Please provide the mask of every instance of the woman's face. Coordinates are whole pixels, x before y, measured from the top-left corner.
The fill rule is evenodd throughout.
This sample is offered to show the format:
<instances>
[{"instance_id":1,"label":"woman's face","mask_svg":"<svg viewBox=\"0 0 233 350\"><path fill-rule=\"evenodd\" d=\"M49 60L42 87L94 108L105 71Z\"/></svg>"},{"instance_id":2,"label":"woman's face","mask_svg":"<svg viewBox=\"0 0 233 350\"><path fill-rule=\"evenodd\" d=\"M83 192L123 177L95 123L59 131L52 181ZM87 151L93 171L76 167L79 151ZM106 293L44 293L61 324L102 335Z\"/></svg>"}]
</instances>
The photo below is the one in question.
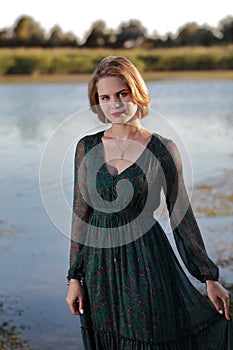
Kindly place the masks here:
<instances>
[{"instance_id":1,"label":"woman's face","mask_svg":"<svg viewBox=\"0 0 233 350\"><path fill-rule=\"evenodd\" d=\"M132 95L127 85L118 77L104 77L99 80L97 84L97 88L100 106L103 112L108 120L113 123L126 123L130 121L136 117L136 113L138 109L136 104L133 101Z\"/></svg>"}]
</instances>

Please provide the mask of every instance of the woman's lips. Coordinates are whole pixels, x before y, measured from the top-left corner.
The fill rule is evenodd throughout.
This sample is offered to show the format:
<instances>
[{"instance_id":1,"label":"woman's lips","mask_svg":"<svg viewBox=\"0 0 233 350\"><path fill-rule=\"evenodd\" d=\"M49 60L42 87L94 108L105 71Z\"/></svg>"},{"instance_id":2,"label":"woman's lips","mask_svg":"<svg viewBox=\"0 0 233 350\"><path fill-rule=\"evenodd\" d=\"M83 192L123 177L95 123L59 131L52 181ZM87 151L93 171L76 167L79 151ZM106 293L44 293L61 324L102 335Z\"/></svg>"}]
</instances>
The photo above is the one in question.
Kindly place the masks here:
<instances>
[{"instance_id":1,"label":"woman's lips","mask_svg":"<svg viewBox=\"0 0 233 350\"><path fill-rule=\"evenodd\" d=\"M115 113L111 113L111 116L115 118L119 117L125 112L113 112Z\"/></svg>"}]
</instances>

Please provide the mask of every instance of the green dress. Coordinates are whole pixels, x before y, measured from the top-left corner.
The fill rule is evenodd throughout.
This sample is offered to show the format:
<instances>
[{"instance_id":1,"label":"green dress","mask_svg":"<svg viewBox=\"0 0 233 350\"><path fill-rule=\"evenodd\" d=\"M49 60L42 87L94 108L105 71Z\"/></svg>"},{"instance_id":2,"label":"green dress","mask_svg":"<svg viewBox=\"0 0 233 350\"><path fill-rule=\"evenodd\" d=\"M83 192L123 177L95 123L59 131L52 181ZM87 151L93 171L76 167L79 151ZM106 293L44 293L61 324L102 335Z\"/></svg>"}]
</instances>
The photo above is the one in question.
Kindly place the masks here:
<instances>
[{"instance_id":1,"label":"green dress","mask_svg":"<svg viewBox=\"0 0 233 350\"><path fill-rule=\"evenodd\" d=\"M68 273L68 279L73 278L83 281L85 293L85 303L84 314L80 316L84 349L94 350L233 350L232 323L216 311L212 303L193 286L184 272L165 234L154 213L160 204L161 191L164 192L171 225L177 247L183 261L190 273L203 283L207 280L218 280L218 269L207 255L202 238L190 205L183 180L181 160L175 143L171 140L154 133L146 147L135 163L119 174L105 163L102 138L104 130L92 135L84 136L78 143L75 155L75 172L70 269Z\"/></svg>"}]
</instances>

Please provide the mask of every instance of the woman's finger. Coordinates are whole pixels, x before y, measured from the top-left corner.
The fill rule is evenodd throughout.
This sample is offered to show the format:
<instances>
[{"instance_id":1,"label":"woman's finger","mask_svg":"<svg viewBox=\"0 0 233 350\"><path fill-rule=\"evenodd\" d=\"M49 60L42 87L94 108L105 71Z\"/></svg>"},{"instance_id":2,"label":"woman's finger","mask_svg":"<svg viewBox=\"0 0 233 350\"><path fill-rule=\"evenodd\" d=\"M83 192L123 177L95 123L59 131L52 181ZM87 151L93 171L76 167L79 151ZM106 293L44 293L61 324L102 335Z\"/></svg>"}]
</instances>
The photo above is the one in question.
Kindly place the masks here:
<instances>
[{"instance_id":1,"label":"woman's finger","mask_svg":"<svg viewBox=\"0 0 233 350\"><path fill-rule=\"evenodd\" d=\"M80 298L79 301L79 313L82 314L84 313L84 303L83 298Z\"/></svg>"},{"instance_id":2,"label":"woman's finger","mask_svg":"<svg viewBox=\"0 0 233 350\"><path fill-rule=\"evenodd\" d=\"M73 313L76 315L80 314L79 313L79 299L77 298L73 301L72 305L73 309Z\"/></svg>"},{"instance_id":3,"label":"woman's finger","mask_svg":"<svg viewBox=\"0 0 233 350\"><path fill-rule=\"evenodd\" d=\"M219 299L215 299L211 298L210 299L214 306L217 311L222 314L223 312L222 308L219 303L218 300Z\"/></svg>"},{"instance_id":4,"label":"woman's finger","mask_svg":"<svg viewBox=\"0 0 233 350\"><path fill-rule=\"evenodd\" d=\"M77 303L77 299L73 300L75 301L67 301L69 307L72 313L72 314L77 315L79 314Z\"/></svg>"},{"instance_id":5,"label":"woman's finger","mask_svg":"<svg viewBox=\"0 0 233 350\"><path fill-rule=\"evenodd\" d=\"M228 294L223 298L222 299L222 300L224 308L225 318L228 320L230 320L229 309L229 300L230 302L229 294Z\"/></svg>"}]
</instances>

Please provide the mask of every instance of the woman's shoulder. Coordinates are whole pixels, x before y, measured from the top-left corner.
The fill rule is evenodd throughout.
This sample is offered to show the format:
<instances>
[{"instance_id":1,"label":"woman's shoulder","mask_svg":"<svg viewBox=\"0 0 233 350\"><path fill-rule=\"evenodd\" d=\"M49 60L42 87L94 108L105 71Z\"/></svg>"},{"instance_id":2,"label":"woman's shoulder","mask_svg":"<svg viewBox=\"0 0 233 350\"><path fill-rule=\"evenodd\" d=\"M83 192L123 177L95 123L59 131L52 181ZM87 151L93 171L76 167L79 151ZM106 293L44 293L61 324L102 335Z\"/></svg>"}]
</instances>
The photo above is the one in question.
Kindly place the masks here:
<instances>
[{"instance_id":1,"label":"woman's shoulder","mask_svg":"<svg viewBox=\"0 0 233 350\"><path fill-rule=\"evenodd\" d=\"M170 138L164 136L155 132L153 132L152 135L152 142L155 146L160 148L162 149L166 149L168 150L176 146L175 142Z\"/></svg>"},{"instance_id":2,"label":"woman's shoulder","mask_svg":"<svg viewBox=\"0 0 233 350\"><path fill-rule=\"evenodd\" d=\"M77 144L78 145L82 144L83 145L86 147L93 145L93 146L100 142L101 142L101 137L104 131L103 132L102 130L95 133L88 133L84 135L83 135L78 139Z\"/></svg>"},{"instance_id":3,"label":"woman's shoulder","mask_svg":"<svg viewBox=\"0 0 233 350\"><path fill-rule=\"evenodd\" d=\"M173 139L169 138L157 133L153 133L152 140L153 148L154 152L158 158L162 161L170 161L175 162L176 166L180 166L181 162L180 153L177 146L175 141Z\"/></svg>"}]
</instances>

